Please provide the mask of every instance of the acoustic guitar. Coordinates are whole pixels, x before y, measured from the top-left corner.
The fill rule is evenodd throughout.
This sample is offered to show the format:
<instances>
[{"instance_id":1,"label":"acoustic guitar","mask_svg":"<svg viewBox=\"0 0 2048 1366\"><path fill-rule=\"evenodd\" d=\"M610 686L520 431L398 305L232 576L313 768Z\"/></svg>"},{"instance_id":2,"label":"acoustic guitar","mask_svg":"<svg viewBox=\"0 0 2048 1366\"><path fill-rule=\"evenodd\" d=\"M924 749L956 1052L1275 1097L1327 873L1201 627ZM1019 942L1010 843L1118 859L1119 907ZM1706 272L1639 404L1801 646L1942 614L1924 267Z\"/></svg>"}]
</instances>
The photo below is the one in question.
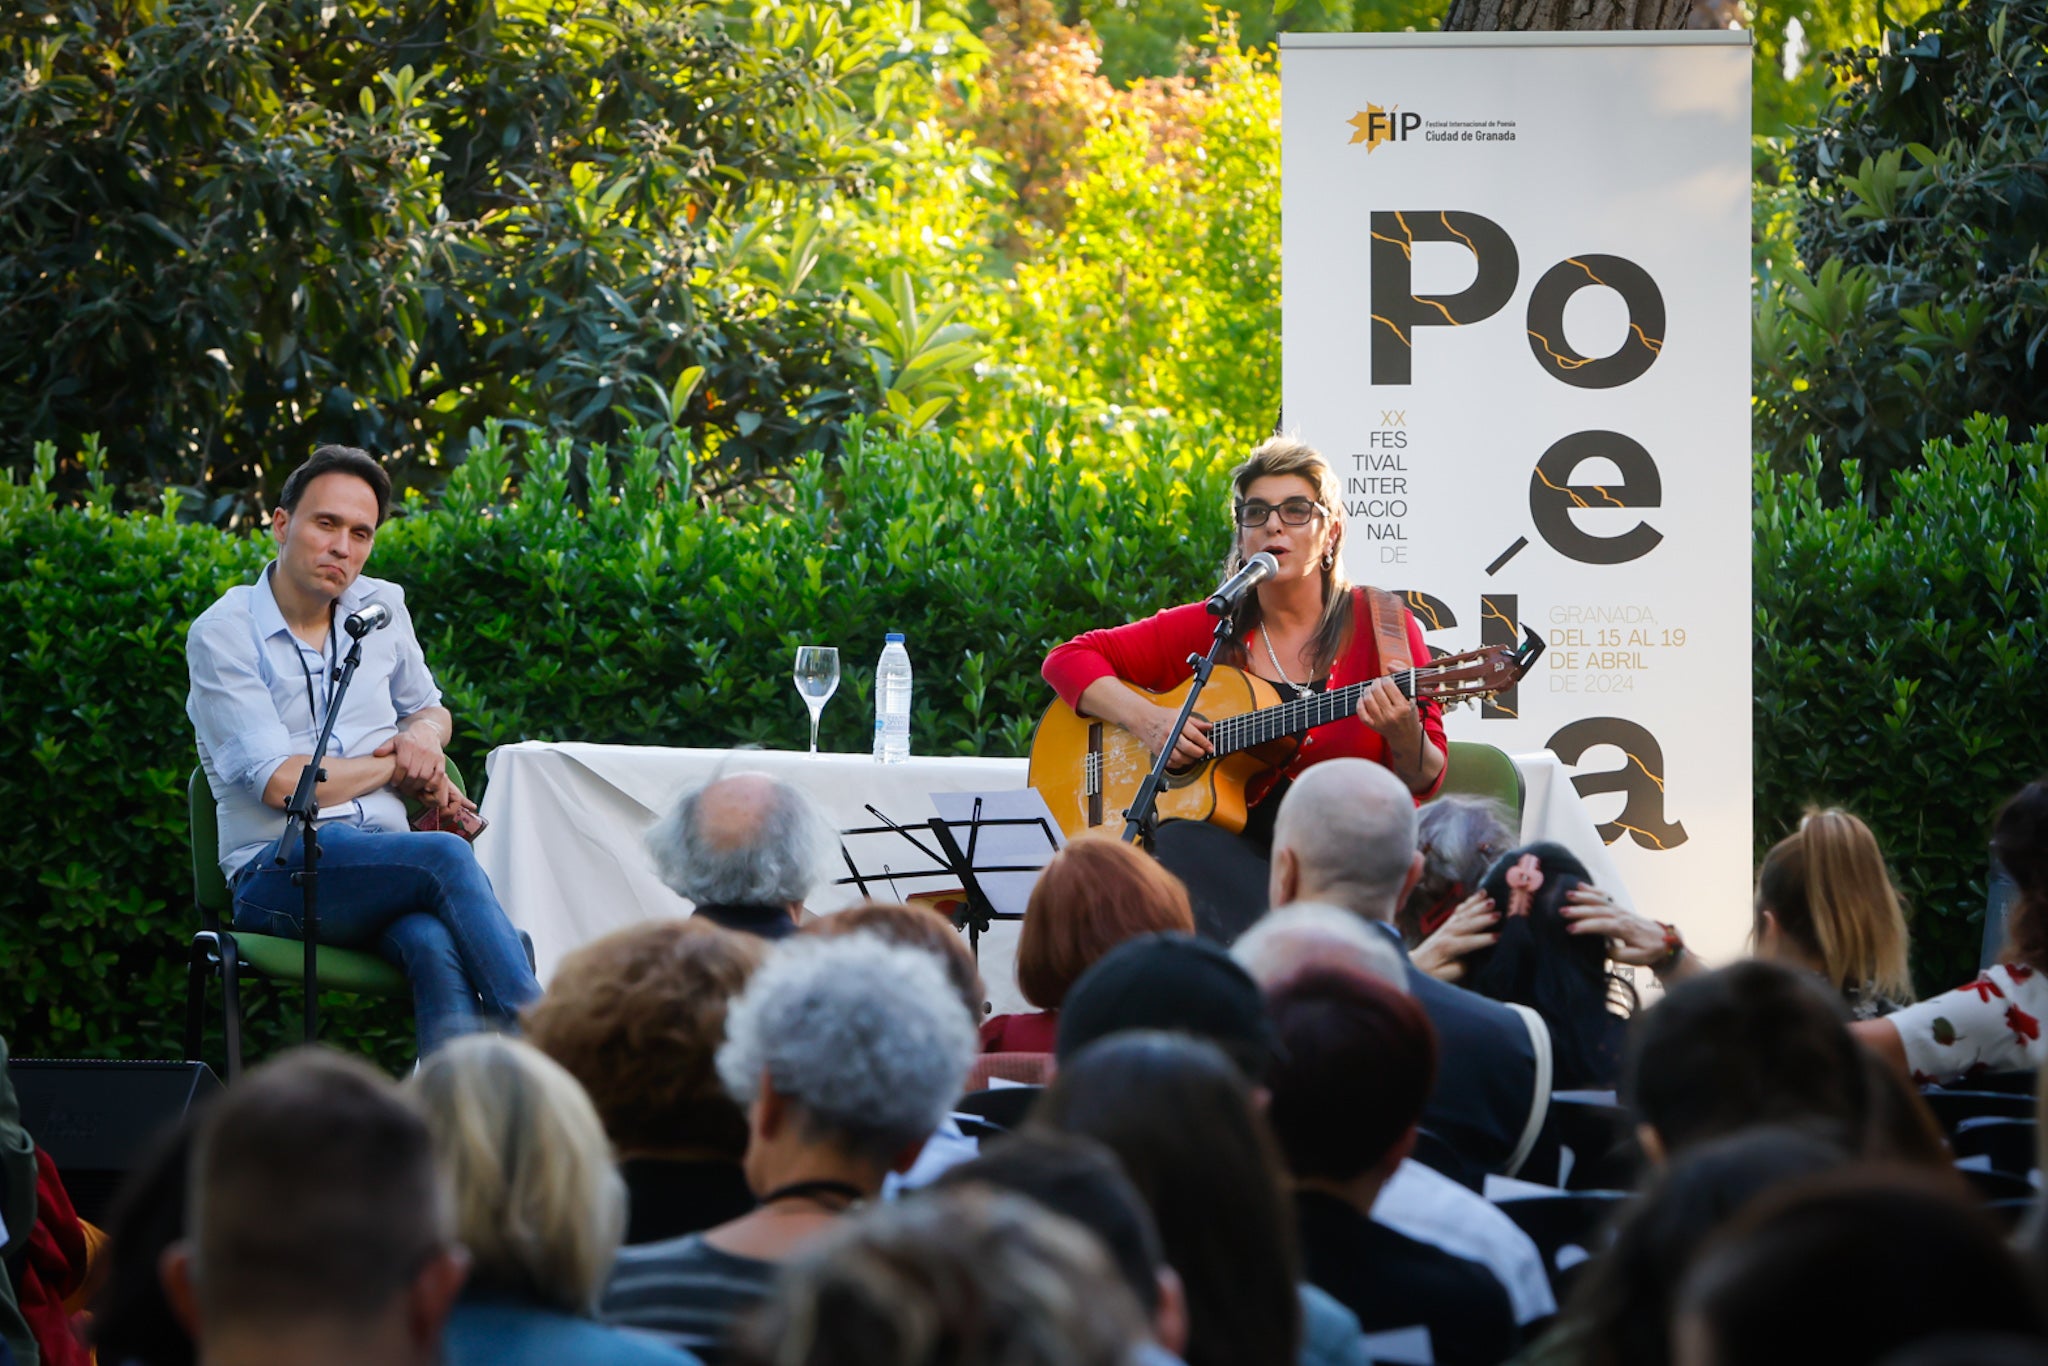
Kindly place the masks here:
<instances>
[{"instance_id":1,"label":"acoustic guitar","mask_svg":"<svg viewBox=\"0 0 2048 1366\"><path fill-rule=\"evenodd\" d=\"M1168 774L1155 804L1157 819L1203 819L1236 833L1247 821L1246 787L1258 777L1292 760L1306 731L1355 714L1363 692L1377 680L1365 681L1283 702L1275 686L1249 672L1221 665L1214 668L1195 715L1211 720L1212 757ZM1052 703L1033 734L1027 783L1038 790L1069 837L1108 823L1120 828L1155 759L1139 737L1113 723L1078 715L1062 701ZM1491 645L1388 675L1406 697L1455 702L1494 695L1516 685L1544 650L1544 641L1527 627L1520 645ZM1194 681L1160 693L1136 690L1156 704L1178 710Z\"/></svg>"}]
</instances>

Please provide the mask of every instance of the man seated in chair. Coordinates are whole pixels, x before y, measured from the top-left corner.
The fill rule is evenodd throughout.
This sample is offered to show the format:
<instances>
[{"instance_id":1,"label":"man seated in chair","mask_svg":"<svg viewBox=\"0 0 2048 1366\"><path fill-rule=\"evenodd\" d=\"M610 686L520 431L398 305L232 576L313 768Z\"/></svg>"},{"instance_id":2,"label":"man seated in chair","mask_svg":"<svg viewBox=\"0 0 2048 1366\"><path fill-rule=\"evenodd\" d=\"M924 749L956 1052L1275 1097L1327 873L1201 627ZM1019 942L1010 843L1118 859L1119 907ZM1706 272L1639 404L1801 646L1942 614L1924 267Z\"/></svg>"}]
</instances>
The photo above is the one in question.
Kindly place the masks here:
<instances>
[{"instance_id":1,"label":"man seated in chair","mask_svg":"<svg viewBox=\"0 0 2048 1366\"><path fill-rule=\"evenodd\" d=\"M447 777L443 749L453 732L398 585L362 575L389 503L390 481L380 465L362 450L327 445L288 476L270 524L278 555L253 584L232 588L194 622L188 634L188 712L197 733L199 756L217 804L221 868L233 894L234 930L300 938L304 899L292 876L303 864L300 831L287 832L285 811L318 737L348 643L343 622L373 604L388 610L389 623L363 637L361 663L339 712L319 783L319 934L322 945L367 948L402 966L414 989L419 1052L487 1023L507 1023L540 991L521 944L467 843L455 834L410 830L405 799L416 798L456 822L474 811Z\"/></svg>"}]
</instances>

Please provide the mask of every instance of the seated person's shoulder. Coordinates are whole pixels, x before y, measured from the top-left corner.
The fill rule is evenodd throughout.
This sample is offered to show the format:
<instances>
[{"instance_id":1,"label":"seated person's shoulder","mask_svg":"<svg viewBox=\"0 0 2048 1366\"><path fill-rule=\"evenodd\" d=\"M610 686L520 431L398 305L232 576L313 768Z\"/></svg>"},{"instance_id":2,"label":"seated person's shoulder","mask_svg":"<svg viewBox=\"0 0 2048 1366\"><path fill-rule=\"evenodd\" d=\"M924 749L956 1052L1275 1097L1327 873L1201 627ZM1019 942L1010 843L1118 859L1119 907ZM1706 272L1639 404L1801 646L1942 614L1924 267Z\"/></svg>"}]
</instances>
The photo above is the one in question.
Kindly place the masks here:
<instances>
[{"instance_id":1,"label":"seated person's shoulder","mask_svg":"<svg viewBox=\"0 0 2048 1366\"><path fill-rule=\"evenodd\" d=\"M251 616L252 585L233 586L197 615L188 628L188 641L205 639L210 642L227 637L227 633L246 632Z\"/></svg>"}]
</instances>

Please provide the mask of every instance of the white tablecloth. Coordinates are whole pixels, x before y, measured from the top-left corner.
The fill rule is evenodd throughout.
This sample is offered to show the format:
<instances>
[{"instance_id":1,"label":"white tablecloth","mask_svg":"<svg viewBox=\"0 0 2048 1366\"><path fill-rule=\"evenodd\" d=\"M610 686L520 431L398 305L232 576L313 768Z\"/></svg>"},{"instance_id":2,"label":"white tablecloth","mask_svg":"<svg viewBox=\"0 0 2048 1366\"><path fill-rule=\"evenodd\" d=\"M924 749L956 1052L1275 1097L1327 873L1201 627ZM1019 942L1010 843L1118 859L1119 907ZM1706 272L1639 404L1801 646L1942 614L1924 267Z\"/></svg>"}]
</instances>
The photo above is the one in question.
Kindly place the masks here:
<instances>
[{"instance_id":1,"label":"white tablecloth","mask_svg":"<svg viewBox=\"0 0 2048 1366\"><path fill-rule=\"evenodd\" d=\"M643 843L646 830L671 807L684 787L723 771L762 771L803 788L839 830L879 824L865 808L869 803L898 823L920 825L935 815L929 793L998 791L1024 786L1027 764L1021 759L914 757L904 764L880 765L869 756L525 742L496 749L487 759L488 786L482 809L491 825L476 842L476 853L514 924L531 934L544 983L563 954L608 932L655 916L684 914L690 905L659 881ZM1597 883L1627 900L1613 864L1556 756L1546 751L1514 758L1526 788L1521 839L1553 839L1578 853ZM1027 1009L1014 984L1015 921L996 925L981 941L982 967L996 1012ZM886 860L899 872L926 865L894 835L855 842L854 855L865 874ZM839 910L862 899L856 887L825 888L808 903L817 911ZM903 881L900 893L932 889L936 884Z\"/></svg>"}]
</instances>

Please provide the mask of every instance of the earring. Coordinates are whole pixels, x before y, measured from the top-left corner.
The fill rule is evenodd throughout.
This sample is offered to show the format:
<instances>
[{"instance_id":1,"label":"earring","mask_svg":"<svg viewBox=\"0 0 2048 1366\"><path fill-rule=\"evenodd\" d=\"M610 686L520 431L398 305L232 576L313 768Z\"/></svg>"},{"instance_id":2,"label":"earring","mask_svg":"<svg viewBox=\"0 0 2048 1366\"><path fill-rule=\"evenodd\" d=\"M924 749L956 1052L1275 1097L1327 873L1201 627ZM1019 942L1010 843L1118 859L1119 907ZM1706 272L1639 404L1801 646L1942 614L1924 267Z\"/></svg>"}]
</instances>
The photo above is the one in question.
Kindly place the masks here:
<instances>
[{"instance_id":1,"label":"earring","mask_svg":"<svg viewBox=\"0 0 2048 1366\"><path fill-rule=\"evenodd\" d=\"M1330 551L1326 550L1321 562L1323 568L1327 570L1333 567L1334 561L1334 551Z\"/></svg>"}]
</instances>

